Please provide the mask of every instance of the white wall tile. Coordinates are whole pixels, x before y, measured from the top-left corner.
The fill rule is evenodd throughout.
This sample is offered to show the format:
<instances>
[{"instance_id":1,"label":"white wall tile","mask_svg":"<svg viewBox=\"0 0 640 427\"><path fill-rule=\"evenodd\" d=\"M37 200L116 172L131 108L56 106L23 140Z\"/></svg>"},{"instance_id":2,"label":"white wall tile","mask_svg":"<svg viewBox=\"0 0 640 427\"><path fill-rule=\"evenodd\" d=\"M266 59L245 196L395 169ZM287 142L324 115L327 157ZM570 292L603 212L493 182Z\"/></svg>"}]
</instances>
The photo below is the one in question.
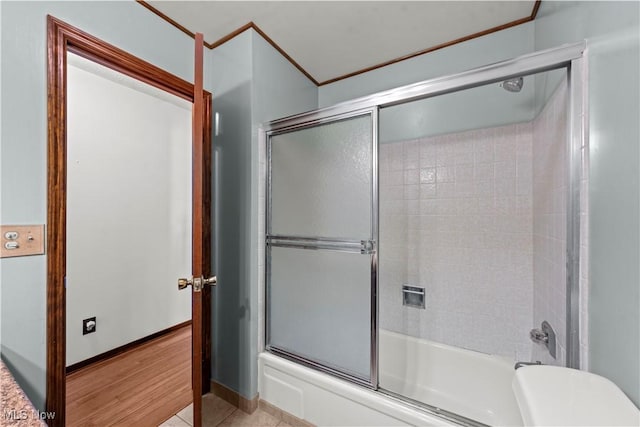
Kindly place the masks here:
<instances>
[{"instance_id":1,"label":"white wall tile","mask_svg":"<svg viewBox=\"0 0 640 427\"><path fill-rule=\"evenodd\" d=\"M422 184L429 184L436 183L436 168L434 167L425 167L420 170L419 181Z\"/></svg>"},{"instance_id":2,"label":"white wall tile","mask_svg":"<svg viewBox=\"0 0 640 427\"><path fill-rule=\"evenodd\" d=\"M533 358L549 364L564 365L566 361L566 207L567 200L566 181L568 173L566 162L566 116L567 88L565 81L556 91L546 106L533 123L533 135L531 175L533 180L532 188L534 251L533 264L534 276L533 319L536 327L540 327L542 321L547 320L555 330L558 348L556 360L552 358L544 346L534 345ZM519 172L529 173L525 166L520 165ZM520 185L517 194L523 195Z\"/></svg>"},{"instance_id":3,"label":"white wall tile","mask_svg":"<svg viewBox=\"0 0 640 427\"><path fill-rule=\"evenodd\" d=\"M531 349L528 333L533 319L532 206L530 195L516 198L518 181L531 188L531 173L524 167L518 168L517 159L531 159L532 124L510 126L478 130L386 145L380 154L404 152L404 196L410 198L415 197L415 163L411 160L417 149L419 160L419 205L407 205L407 217L389 215L388 211L381 209L380 245L381 287L380 327L453 345L529 361ZM425 288L427 309L423 310L402 306L401 284L407 283ZM380 171L380 186L398 193L397 178L390 172ZM397 232L404 233L400 239L391 235ZM399 277L390 276L391 272L402 272ZM380 205L385 206L385 199L382 195Z\"/></svg>"}]
</instances>

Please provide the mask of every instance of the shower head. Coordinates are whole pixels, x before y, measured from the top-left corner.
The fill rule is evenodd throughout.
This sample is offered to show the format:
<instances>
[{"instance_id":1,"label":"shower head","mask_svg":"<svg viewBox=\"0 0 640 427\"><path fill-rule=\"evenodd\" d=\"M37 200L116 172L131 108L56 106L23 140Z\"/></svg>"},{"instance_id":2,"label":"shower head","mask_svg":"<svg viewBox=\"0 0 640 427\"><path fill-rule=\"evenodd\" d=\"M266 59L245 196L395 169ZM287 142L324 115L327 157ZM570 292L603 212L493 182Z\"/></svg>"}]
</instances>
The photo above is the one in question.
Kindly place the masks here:
<instances>
[{"instance_id":1,"label":"shower head","mask_svg":"<svg viewBox=\"0 0 640 427\"><path fill-rule=\"evenodd\" d=\"M501 87L510 92L514 92L515 93L520 92L523 86L524 80L523 82L523 77L518 77L516 78L515 78L503 81L500 85Z\"/></svg>"}]
</instances>

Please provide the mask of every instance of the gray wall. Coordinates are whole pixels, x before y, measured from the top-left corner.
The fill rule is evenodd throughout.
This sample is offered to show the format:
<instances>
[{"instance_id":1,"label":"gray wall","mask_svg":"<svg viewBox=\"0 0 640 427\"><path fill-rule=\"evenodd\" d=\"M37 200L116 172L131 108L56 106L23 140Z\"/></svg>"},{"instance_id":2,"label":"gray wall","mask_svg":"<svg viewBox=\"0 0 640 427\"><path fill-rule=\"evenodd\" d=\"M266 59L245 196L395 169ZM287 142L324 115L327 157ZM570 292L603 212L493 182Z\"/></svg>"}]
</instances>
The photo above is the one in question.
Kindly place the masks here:
<instances>
[{"instance_id":1,"label":"gray wall","mask_svg":"<svg viewBox=\"0 0 640 427\"><path fill-rule=\"evenodd\" d=\"M534 24L530 22L458 44L388 66L320 87L319 92L319 106L322 107L396 87L467 70L492 63L513 58L533 51Z\"/></svg>"},{"instance_id":2,"label":"gray wall","mask_svg":"<svg viewBox=\"0 0 640 427\"><path fill-rule=\"evenodd\" d=\"M258 234L258 127L261 123L284 116L317 108L317 88L259 35L252 30L248 30L209 53L210 80L214 93L214 113L220 116L221 131L213 137L214 152L218 160L217 169L214 173L214 187L217 191L214 196L214 270L218 276L218 285L214 290L213 332L213 379L249 399L257 394L257 362L259 323L257 274L259 253Z\"/></svg>"},{"instance_id":3,"label":"gray wall","mask_svg":"<svg viewBox=\"0 0 640 427\"><path fill-rule=\"evenodd\" d=\"M250 248L249 231L251 224L251 96L252 76L251 33L246 31L208 54L207 58L214 98L213 105L214 118L218 114L219 125L217 132L214 126L213 146L214 158L213 182L214 188L213 209L213 270L218 278L218 284L213 291L213 335L212 376L214 380L238 392L249 392L251 381L249 369L252 340L250 328L251 320L251 289L249 285Z\"/></svg>"},{"instance_id":4,"label":"gray wall","mask_svg":"<svg viewBox=\"0 0 640 427\"><path fill-rule=\"evenodd\" d=\"M559 2L543 1L536 22L535 48L542 49L584 39L588 39L590 171L589 203L590 217L589 231L590 247L589 339L590 345L589 356L590 370L609 378L619 385L636 404L640 404L640 276L638 266L640 255L639 205L640 181L639 167L640 113L640 4L636 2Z\"/></svg>"},{"instance_id":5,"label":"gray wall","mask_svg":"<svg viewBox=\"0 0 640 427\"><path fill-rule=\"evenodd\" d=\"M475 129L530 121L535 117L534 88L534 77L527 77L522 91L517 94L507 92L500 88L498 83L439 97L427 99L383 109L380 116L380 142L385 143ZM461 43L328 85L319 87L319 106L323 107L358 97L412 83L459 72L522 55L533 51L534 24L529 23Z\"/></svg>"},{"instance_id":6,"label":"gray wall","mask_svg":"<svg viewBox=\"0 0 640 427\"><path fill-rule=\"evenodd\" d=\"M134 2L2 2L1 41L2 70L1 187L1 223L46 223L46 118L47 114L46 71L46 15L51 14L100 38L188 80L193 78L193 40ZM2 357L36 406L43 410L45 391L45 369L46 347L45 333L46 307L46 256L34 256L0 260L2 289Z\"/></svg>"},{"instance_id":7,"label":"gray wall","mask_svg":"<svg viewBox=\"0 0 640 427\"><path fill-rule=\"evenodd\" d=\"M535 76L526 76L524 80L524 85L520 93L512 93L501 88L499 83L495 83L444 95L411 102L381 109L379 135L380 143L403 141L425 137L507 125L532 121L535 116Z\"/></svg>"}]
</instances>

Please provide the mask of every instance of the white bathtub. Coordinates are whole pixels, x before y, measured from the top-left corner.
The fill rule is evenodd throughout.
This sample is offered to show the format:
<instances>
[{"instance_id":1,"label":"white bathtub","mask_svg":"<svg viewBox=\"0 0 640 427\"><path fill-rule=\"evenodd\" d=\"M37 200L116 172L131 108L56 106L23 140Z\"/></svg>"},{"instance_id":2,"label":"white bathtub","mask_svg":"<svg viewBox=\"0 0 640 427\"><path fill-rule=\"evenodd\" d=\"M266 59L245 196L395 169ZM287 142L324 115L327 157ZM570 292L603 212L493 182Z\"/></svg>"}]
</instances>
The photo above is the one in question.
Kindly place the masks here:
<instances>
[{"instance_id":1,"label":"white bathtub","mask_svg":"<svg viewBox=\"0 0 640 427\"><path fill-rule=\"evenodd\" d=\"M380 349L379 383L380 387L489 425L523 426L511 385L514 373L512 361L381 330L379 335ZM260 398L302 419L319 426L385 426L406 425L429 426L458 425L453 422L430 413L416 409L401 401L347 382L268 353L261 353L259 357L259 390Z\"/></svg>"},{"instance_id":2,"label":"white bathtub","mask_svg":"<svg viewBox=\"0 0 640 427\"><path fill-rule=\"evenodd\" d=\"M380 387L410 398L489 425L522 426L523 422L512 388L512 382L515 372L513 360L454 347L383 330L379 334L379 383Z\"/></svg>"}]
</instances>

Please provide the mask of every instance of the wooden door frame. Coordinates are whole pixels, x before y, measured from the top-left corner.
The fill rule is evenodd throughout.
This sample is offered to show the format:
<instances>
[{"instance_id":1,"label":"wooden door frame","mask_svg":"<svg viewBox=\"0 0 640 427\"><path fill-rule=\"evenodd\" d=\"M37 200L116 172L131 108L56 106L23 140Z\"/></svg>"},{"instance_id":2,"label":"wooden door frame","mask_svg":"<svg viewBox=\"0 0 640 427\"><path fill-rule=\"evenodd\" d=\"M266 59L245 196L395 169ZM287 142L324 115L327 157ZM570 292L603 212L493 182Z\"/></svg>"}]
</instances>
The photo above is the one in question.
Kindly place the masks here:
<instances>
[{"instance_id":1,"label":"wooden door frame","mask_svg":"<svg viewBox=\"0 0 640 427\"><path fill-rule=\"evenodd\" d=\"M48 144L47 260L47 315L46 410L56 414L49 424L53 427L65 425L66 385L66 306L65 287L66 265L66 226L67 166L66 162L67 144L67 52L73 53L163 90L190 102L194 103L194 85L60 20L48 14L47 21ZM203 91L204 104L202 138L202 150L194 150L192 173L201 173L202 189L202 217L192 219L203 223L203 234L193 241L202 250L202 272L207 278L211 273L210 269L211 155L211 93ZM210 386L211 334L211 294L208 286L204 288L202 297L203 307L201 319L203 329L202 346L202 392L207 392Z\"/></svg>"}]
</instances>

